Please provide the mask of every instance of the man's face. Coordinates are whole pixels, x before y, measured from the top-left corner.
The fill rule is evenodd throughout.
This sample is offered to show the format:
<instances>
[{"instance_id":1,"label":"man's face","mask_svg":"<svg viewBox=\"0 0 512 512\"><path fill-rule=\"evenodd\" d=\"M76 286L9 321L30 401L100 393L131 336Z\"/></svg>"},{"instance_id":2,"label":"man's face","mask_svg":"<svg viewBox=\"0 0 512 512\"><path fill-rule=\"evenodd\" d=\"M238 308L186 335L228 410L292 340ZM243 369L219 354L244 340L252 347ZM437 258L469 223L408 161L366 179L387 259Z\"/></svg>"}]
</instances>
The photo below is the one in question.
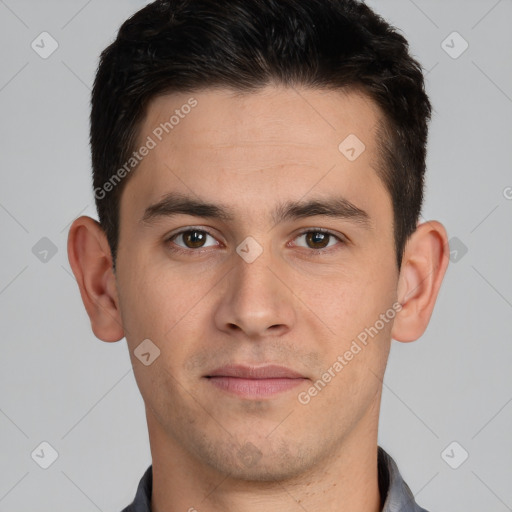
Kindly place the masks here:
<instances>
[{"instance_id":1,"label":"man's face","mask_svg":"<svg viewBox=\"0 0 512 512\"><path fill-rule=\"evenodd\" d=\"M223 90L161 96L150 104L140 131L137 148L147 143L149 135L156 144L134 172L122 193L117 271L117 288L123 323L138 386L145 401L150 435L161 450L174 449L225 473L259 481L295 476L361 438L376 435L379 398L390 342L392 321L378 322L378 333L354 344L358 335L374 325L396 300L398 275L394 249L392 203L376 171L379 161L376 132L379 110L363 95L269 87L259 92L242 95ZM163 208L148 209L172 193L225 210L230 216L211 216L212 210L164 215ZM297 216L298 208L280 216L290 203L333 203L342 198L368 214L333 216L314 209ZM302 378L290 378L271 369L267 379L251 380L244 369L270 365L283 366ZM145 338L157 346L161 354L147 367L133 353ZM168 134L157 129L179 109L181 114ZM182 109L192 96L198 102L195 107ZM242 367L240 375L225 368ZM319 380L316 393L308 391Z\"/></svg>"}]
</instances>

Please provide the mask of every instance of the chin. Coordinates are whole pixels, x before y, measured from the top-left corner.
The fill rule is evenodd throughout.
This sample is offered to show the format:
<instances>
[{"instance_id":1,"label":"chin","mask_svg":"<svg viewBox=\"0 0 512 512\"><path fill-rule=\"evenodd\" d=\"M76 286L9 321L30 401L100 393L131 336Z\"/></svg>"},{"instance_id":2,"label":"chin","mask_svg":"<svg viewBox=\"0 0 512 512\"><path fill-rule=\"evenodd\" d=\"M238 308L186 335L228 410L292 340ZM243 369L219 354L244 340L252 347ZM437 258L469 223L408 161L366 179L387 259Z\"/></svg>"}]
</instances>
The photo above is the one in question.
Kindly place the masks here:
<instances>
[{"instance_id":1,"label":"chin","mask_svg":"<svg viewBox=\"0 0 512 512\"><path fill-rule=\"evenodd\" d=\"M257 440L249 440L237 446L232 443L209 443L204 441L199 445L195 445L195 452L202 462L208 465L217 472L228 476L232 479L248 482L282 482L302 476L319 461L323 459L323 454L320 449L316 457L312 450L306 451L298 445L290 446L289 442L282 439L275 443L271 443L269 439L265 438Z\"/></svg>"}]
</instances>

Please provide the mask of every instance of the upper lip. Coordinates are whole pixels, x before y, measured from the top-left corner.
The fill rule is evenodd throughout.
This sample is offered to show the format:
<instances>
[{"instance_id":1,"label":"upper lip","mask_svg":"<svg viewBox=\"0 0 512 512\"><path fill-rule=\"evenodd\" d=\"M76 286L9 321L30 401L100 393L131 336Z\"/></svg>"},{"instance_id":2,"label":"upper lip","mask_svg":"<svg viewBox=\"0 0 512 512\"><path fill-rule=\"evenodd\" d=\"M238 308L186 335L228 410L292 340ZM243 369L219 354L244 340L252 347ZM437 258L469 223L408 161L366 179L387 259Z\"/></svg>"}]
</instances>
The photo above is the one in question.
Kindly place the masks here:
<instances>
[{"instance_id":1,"label":"upper lip","mask_svg":"<svg viewBox=\"0 0 512 512\"><path fill-rule=\"evenodd\" d=\"M304 376L297 372L285 367L277 365L254 366L234 365L226 365L209 372L205 377L230 377L250 379L290 378L305 378Z\"/></svg>"}]
</instances>

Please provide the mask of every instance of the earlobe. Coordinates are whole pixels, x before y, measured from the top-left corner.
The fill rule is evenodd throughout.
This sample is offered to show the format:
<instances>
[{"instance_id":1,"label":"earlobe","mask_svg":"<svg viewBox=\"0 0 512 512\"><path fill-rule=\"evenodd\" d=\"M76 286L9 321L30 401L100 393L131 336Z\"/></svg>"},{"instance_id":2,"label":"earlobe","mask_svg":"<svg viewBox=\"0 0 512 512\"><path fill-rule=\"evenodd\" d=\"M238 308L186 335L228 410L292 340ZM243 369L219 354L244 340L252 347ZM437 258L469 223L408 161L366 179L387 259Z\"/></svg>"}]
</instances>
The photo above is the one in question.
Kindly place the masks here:
<instances>
[{"instance_id":1,"label":"earlobe","mask_svg":"<svg viewBox=\"0 0 512 512\"><path fill-rule=\"evenodd\" d=\"M109 342L120 340L124 335L117 294L117 288L112 266L112 257L105 233L98 222L88 216L81 216L74 221L69 231L67 248L69 262L78 284L83 302L91 322L91 326L94 333L99 339Z\"/></svg>"},{"instance_id":2,"label":"earlobe","mask_svg":"<svg viewBox=\"0 0 512 512\"><path fill-rule=\"evenodd\" d=\"M400 273L397 293L402 309L396 316L392 331L392 338L398 341L407 342L413 341L419 338L427 328L449 260L448 238L444 226L436 221L428 221L419 225L408 241L405 250Z\"/></svg>"}]
</instances>

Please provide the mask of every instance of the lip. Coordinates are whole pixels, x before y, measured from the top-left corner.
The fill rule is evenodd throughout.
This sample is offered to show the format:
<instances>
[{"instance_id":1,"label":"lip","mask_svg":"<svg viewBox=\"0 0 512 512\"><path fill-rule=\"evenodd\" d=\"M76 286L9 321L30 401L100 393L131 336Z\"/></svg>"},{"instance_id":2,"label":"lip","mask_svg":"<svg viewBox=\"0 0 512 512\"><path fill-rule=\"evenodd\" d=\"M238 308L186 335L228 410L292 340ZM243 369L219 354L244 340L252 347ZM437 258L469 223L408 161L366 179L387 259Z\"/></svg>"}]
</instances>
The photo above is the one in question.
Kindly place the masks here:
<instances>
[{"instance_id":1,"label":"lip","mask_svg":"<svg viewBox=\"0 0 512 512\"><path fill-rule=\"evenodd\" d=\"M272 396L289 390L303 383L307 378L297 372L285 367L276 365L269 365L257 367L253 366L233 365L228 365L211 371L205 376L209 382L218 389L237 396L249 399L253 398L258 399Z\"/></svg>"},{"instance_id":2,"label":"lip","mask_svg":"<svg viewBox=\"0 0 512 512\"><path fill-rule=\"evenodd\" d=\"M214 370L208 373L207 377L233 377L247 379L262 379L283 378L287 378L291 379L296 378L305 378L303 375L288 368L277 365L267 365L258 367L254 366L234 365L227 365Z\"/></svg>"}]
</instances>

